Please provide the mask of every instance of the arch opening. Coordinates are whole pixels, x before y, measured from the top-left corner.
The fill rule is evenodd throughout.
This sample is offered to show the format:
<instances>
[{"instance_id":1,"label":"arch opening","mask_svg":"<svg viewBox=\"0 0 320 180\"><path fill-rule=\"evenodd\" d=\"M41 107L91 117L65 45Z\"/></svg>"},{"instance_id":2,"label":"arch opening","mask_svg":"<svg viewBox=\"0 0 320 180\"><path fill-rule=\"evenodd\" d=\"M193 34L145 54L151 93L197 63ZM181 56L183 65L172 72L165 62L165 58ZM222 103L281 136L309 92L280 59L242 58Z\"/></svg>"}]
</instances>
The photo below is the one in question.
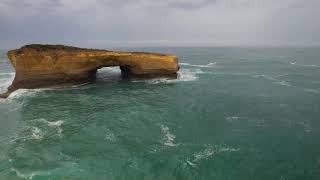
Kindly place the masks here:
<instances>
[{"instance_id":1,"label":"arch opening","mask_svg":"<svg viewBox=\"0 0 320 180\"><path fill-rule=\"evenodd\" d=\"M95 78L93 78L97 81L109 81L116 80L129 79L131 70L130 70L129 66L118 66L114 65L116 66L107 66L99 68L94 72Z\"/></svg>"},{"instance_id":2,"label":"arch opening","mask_svg":"<svg viewBox=\"0 0 320 180\"><path fill-rule=\"evenodd\" d=\"M96 76L96 81L108 81L121 80L122 78L122 72L120 68L120 66L111 66L109 67L104 67L97 69Z\"/></svg>"}]
</instances>

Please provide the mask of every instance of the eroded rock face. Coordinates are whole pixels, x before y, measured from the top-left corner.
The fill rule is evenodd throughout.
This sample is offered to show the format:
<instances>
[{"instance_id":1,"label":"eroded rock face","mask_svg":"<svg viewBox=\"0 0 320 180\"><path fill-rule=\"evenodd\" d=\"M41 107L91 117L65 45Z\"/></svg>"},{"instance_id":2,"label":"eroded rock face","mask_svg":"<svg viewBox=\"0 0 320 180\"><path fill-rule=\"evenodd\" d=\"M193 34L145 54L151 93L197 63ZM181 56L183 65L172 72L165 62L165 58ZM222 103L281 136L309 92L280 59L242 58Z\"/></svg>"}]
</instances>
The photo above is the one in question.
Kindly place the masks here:
<instances>
[{"instance_id":1,"label":"eroded rock face","mask_svg":"<svg viewBox=\"0 0 320 180\"><path fill-rule=\"evenodd\" d=\"M16 71L15 78L7 93L0 95L0 97L5 98L12 92L18 89L28 89L50 87L64 86L81 84L91 82L95 80L97 70L103 67L120 66L123 78L155 78L159 77L176 78L178 69L179 69L177 56L172 55L168 55L152 53L130 52L117 52L104 50L88 49L79 48L59 45L28 45L18 49L9 51L7 54Z\"/></svg>"}]
</instances>

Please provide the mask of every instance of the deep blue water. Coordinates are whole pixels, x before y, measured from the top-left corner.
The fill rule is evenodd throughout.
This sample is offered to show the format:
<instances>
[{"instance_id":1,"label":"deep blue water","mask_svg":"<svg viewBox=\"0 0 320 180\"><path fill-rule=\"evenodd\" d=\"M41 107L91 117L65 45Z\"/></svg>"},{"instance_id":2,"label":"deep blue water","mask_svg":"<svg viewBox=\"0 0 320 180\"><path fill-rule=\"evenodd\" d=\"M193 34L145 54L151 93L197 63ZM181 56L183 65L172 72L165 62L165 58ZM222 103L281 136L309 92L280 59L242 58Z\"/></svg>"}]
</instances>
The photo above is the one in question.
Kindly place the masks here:
<instances>
[{"instance_id":1,"label":"deep blue water","mask_svg":"<svg viewBox=\"0 0 320 180\"><path fill-rule=\"evenodd\" d=\"M128 81L120 80L119 68L104 68L99 71L97 83L83 86L62 89L20 90L11 95L7 100L0 100L0 179L98 179L119 180L123 179L136 180L213 180L316 180L320 179L320 48L141 48L128 50L141 51L148 51L177 54L180 59L181 68L178 80L166 80ZM4 91L14 76L14 72L2 49L0 53L0 91Z\"/></svg>"}]
</instances>

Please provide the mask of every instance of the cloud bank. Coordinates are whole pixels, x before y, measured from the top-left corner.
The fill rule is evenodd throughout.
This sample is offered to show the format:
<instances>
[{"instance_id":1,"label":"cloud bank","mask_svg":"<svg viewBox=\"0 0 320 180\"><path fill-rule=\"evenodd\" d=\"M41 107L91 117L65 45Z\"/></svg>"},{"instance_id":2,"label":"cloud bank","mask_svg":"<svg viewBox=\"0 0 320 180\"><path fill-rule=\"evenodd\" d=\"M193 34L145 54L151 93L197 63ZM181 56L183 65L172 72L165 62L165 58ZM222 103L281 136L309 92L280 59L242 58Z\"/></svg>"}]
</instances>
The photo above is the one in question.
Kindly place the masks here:
<instances>
[{"instance_id":1,"label":"cloud bank","mask_svg":"<svg viewBox=\"0 0 320 180\"><path fill-rule=\"evenodd\" d=\"M0 47L14 47L29 43L43 43L66 44L95 47L122 46L210 46L269 45L320 45L320 26L318 22L320 15L320 0L314 0L184 0L116 0L24 0L0 0Z\"/></svg>"}]
</instances>

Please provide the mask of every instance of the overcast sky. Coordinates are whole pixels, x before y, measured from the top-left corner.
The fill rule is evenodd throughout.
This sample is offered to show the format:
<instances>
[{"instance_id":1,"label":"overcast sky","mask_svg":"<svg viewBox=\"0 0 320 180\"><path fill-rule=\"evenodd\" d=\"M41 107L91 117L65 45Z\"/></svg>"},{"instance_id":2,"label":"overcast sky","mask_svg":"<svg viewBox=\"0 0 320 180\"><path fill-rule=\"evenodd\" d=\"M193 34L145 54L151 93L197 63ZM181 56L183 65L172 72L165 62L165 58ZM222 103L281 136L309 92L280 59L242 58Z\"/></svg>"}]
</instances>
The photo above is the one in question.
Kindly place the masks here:
<instances>
[{"instance_id":1,"label":"overcast sky","mask_svg":"<svg viewBox=\"0 0 320 180\"><path fill-rule=\"evenodd\" d=\"M85 47L136 46L208 46L271 45L320 45L320 0L0 0L0 47L18 47L28 43L46 43L75 45Z\"/></svg>"}]
</instances>

